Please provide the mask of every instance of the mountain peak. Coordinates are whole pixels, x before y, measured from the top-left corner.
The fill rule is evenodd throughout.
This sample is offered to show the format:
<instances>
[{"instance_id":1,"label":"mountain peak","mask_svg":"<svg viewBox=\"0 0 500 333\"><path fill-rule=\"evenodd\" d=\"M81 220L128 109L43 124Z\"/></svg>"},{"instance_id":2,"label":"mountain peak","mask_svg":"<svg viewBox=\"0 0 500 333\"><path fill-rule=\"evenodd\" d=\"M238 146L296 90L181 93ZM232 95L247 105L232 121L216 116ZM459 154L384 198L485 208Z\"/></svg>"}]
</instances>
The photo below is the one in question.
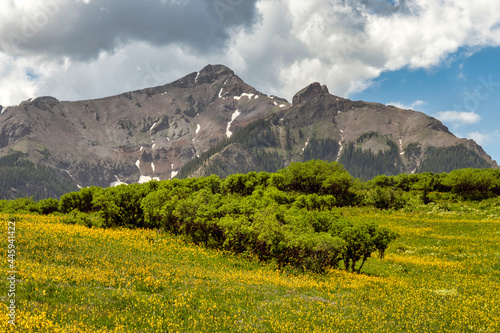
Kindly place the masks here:
<instances>
[{"instance_id":1,"label":"mountain peak","mask_svg":"<svg viewBox=\"0 0 500 333\"><path fill-rule=\"evenodd\" d=\"M212 71L213 72L226 72L231 74L235 74L234 73L230 68L226 66L221 64L217 64L213 65L211 64L209 64L203 68L200 72L200 73Z\"/></svg>"},{"instance_id":2,"label":"mountain peak","mask_svg":"<svg viewBox=\"0 0 500 333\"><path fill-rule=\"evenodd\" d=\"M29 99L27 102L34 105L35 106L39 109L47 111L59 103L59 100L54 97L50 96L41 96L43 97L38 97L34 99Z\"/></svg>"},{"instance_id":3,"label":"mountain peak","mask_svg":"<svg viewBox=\"0 0 500 333\"><path fill-rule=\"evenodd\" d=\"M234 72L229 68L223 65L206 65L201 71L197 73L196 83L210 83L222 78L227 78L234 75Z\"/></svg>"},{"instance_id":4,"label":"mountain peak","mask_svg":"<svg viewBox=\"0 0 500 333\"><path fill-rule=\"evenodd\" d=\"M316 97L322 96L329 93L327 86L325 85L322 86L319 82L314 82L298 92L293 98L292 103L295 106L301 104L310 100Z\"/></svg>"}]
</instances>

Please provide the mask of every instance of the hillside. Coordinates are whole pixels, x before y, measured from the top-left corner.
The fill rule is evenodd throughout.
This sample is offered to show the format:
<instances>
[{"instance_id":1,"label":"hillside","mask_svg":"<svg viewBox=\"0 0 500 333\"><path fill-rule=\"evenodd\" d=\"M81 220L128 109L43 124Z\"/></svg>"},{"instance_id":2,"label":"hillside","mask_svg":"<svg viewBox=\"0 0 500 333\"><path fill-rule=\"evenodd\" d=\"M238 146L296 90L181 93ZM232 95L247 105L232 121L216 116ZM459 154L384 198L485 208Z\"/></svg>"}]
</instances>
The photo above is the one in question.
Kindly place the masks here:
<instances>
[{"instance_id":1,"label":"hillside","mask_svg":"<svg viewBox=\"0 0 500 333\"><path fill-rule=\"evenodd\" d=\"M60 101L53 97L40 97L23 102L19 105L3 108L0 115L0 156L24 166L22 170L14 164L8 165L9 173L0 173L0 198L33 196L37 199L60 196L70 190L91 186L113 186L123 183L142 183L150 180L213 174L224 176L234 173L253 171L275 171L288 165L292 162L319 159L342 162L353 176L369 179L379 174L394 175L403 172L407 173L431 171L444 172L467 167L482 168L499 167L474 141L457 138L439 121L422 113L368 102L347 100L330 94L325 86L313 83L296 94L292 104L283 99L261 93L241 80L233 71L223 65L209 65L174 82L159 87L149 88L100 99L70 102ZM41 169L52 180L48 183L32 175L39 174Z\"/></svg>"},{"instance_id":2,"label":"hillside","mask_svg":"<svg viewBox=\"0 0 500 333\"><path fill-rule=\"evenodd\" d=\"M173 236L152 230L105 230L63 224L60 218L34 215L0 216L3 225L15 217L18 244L22 249L17 260L19 274L16 288L17 330L11 330L6 319L7 305L2 301L3 319L0 323L0 330L4 332L129 332L133 331L154 332L178 331L195 332L337 332L495 332L500 329L499 276L498 258L500 240L498 219L485 220L473 214L458 216L443 212L432 218L427 214L385 212L347 208L334 212L347 218L369 220L398 231L402 235L389 249L384 260L373 259L366 264L366 274L352 274L336 270L320 276L307 273L279 273L273 267L188 244ZM0 239L0 254L6 258L7 236ZM0 281L3 290L7 290L7 279ZM2 269L7 272L4 260Z\"/></svg>"}]
</instances>

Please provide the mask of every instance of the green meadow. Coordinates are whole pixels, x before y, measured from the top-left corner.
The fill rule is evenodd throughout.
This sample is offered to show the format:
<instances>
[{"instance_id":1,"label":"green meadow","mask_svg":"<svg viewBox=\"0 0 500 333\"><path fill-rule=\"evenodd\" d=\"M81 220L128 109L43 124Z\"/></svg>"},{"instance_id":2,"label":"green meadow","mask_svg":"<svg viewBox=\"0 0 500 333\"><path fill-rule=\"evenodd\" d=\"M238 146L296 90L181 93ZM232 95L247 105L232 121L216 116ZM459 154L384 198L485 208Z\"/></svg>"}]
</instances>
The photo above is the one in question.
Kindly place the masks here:
<instances>
[{"instance_id":1,"label":"green meadow","mask_svg":"<svg viewBox=\"0 0 500 333\"><path fill-rule=\"evenodd\" d=\"M500 325L500 219L464 212L420 212L382 211L370 208L337 208L335 213L348 218L367 220L397 231L400 237L389 245L383 260L375 256L369 259L360 275L333 268L321 274L289 268L278 271L274 263L260 263L255 259L194 245L168 233L142 229L102 229L62 223L61 217L33 215L1 215L2 225L6 230L8 221L16 220L17 269L16 302L16 327L8 326L7 305L4 301L0 329L6 332L327 332L499 332ZM6 237L1 239L0 254L7 257ZM2 279L2 291L7 289L7 281Z\"/></svg>"}]
</instances>

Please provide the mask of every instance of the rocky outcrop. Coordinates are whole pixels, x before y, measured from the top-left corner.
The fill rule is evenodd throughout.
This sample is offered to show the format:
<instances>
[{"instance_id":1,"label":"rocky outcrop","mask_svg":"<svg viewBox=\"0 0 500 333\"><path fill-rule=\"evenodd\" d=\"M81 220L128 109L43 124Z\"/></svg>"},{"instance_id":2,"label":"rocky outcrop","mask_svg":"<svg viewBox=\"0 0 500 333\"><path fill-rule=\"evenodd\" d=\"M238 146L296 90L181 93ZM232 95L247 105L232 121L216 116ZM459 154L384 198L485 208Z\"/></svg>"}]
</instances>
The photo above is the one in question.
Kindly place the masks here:
<instances>
[{"instance_id":1,"label":"rocky outcrop","mask_svg":"<svg viewBox=\"0 0 500 333\"><path fill-rule=\"evenodd\" d=\"M326 85L321 86L319 82L315 82L306 87L300 91L293 97L292 104L293 106L297 106L318 97L324 96L329 94L328 87L327 89Z\"/></svg>"},{"instance_id":2,"label":"rocky outcrop","mask_svg":"<svg viewBox=\"0 0 500 333\"><path fill-rule=\"evenodd\" d=\"M29 102L30 104L34 105L38 109L47 111L57 105L59 102L56 98L48 96L44 96L46 97L39 97Z\"/></svg>"}]
</instances>

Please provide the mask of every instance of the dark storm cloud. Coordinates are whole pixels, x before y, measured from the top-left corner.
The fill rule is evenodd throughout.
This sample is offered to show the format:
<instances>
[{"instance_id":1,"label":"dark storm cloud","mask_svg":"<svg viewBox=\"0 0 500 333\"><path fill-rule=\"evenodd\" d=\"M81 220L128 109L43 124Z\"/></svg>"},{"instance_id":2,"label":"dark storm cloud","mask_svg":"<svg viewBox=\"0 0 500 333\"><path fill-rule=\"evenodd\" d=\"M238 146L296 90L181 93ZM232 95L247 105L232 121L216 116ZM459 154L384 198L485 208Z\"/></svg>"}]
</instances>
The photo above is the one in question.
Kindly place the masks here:
<instances>
[{"instance_id":1,"label":"dark storm cloud","mask_svg":"<svg viewBox=\"0 0 500 333\"><path fill-rule=\"evenodd\" d=\"M14 53L22 55L39 54L58 56L64 55L83 60L97 57L101 51L112 51L122 44L132 41L143 41L156 46L162 46L170 44L178 44L188 48L195 52L207 52L219 50L224 46L234 28L250 29L256 18L256 0L211 0L207 1L197 0L147 0L143 1L131 0L94 0L86 4L81 1L59 0L47 0L39 2L36 9L20 10L13 5L18 18L6 26L0 24L0 50L7 53Z\"/></svg>"}]
</instances>

